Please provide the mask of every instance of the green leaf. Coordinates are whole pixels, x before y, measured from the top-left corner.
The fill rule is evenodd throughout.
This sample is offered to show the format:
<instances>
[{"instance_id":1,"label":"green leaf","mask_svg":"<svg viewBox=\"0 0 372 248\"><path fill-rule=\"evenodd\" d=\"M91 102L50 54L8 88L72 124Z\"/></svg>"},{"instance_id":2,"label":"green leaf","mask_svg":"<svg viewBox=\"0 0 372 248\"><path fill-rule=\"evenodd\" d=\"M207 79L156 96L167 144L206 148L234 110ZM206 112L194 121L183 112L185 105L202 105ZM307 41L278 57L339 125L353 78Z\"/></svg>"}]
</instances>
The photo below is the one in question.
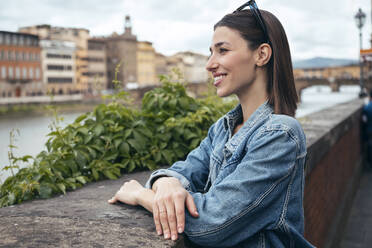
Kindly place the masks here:
<instances>
[{"instance_id":1,"label":"green leaf","mask_svg":"<svg viewBox=\"0 0 372 248\"><path fill-rule=\"evenodd\" d=\"M94 127L93 131L96 136L100 136L104 130L104 126L102 124L98 124Z\"/></svg>"},{"instance_id":2,"label":"green leaf","mask_svg":"<svg viewBox=\"0 0 372 248\"><path fill-rule=\"evenodd\" d=\"M77 179L76 180L82 183L82 184L86 184L88 182L86 181L84 176L79 176L75 178Z\"/></svg>"},{"instance_id":3,"label":"green leaf","mask_svg":"<svg viewBox=\"0 0 372 248\"><path fill-rule=\"evenodd\" d=\"M52 189L49 185L41 183L39 191L40 197L45 199L51 197L52 193Z\"/></svg>"},{"instance_id":4,"label":"green leaf","mask_svg":"<svg viewBox=\"0 0 372 248\"><path fill-rule=\"evenodd\" d=\"M119 148L120 153L124 155L129 155L129 148L130 150L128 143L126 142L122 142Z\"/></svg>"},{"instance_id":5,"label":"green leaf","mask_svg":"<svg viewBox=\"0 0 372 248\"><path fill-rule=\"evenodd\" d=\"M163 156L168 163L168 164L172 164L172 160L173 154L168 150L163 150L162 153Z\"/></svg>"},{"instance_id":6,"label":"green leaf","mask_svg":"<svg viewBox=\"0 0 372 248\"><path fill-rule=\"evenodd\" d=\"M65 195L66 193L66 188L64 184L62 183L58 183L57 186Z\"/></svg>"},{"instance_id":7,"label":"green leaf","mask_svg":"<svg viewBox=\"0 0 372 248\"><path fill-rule=\"evenodd\" d=\"M84 135L84 144L88 144L92 139L93 137L94 136L88 133L85 137Z\"/></svg>"},{"instance_id":8,"label":"green leaf","mask_svg":"<svg viewBox=\"0 0 372 248\"><path fill-rule=\"evenodd\" d=\"M113 180L117 179L117 175L116 177L112 172L108 170L104 170L103 173L106 177Z\"/></svg>"},{"instance_id":9,"label":"green leaf","mask_svg":"<svg viewBox=\"0 0 372 248\"><path fill-rule=\"evenodd\" d=\"M198 138L194 138L191 143L190 146L192 150L194 148L197 147L200 142L200 139Z\"/></svg>"},{"instance_id":10,"label":"green leaf","mask_svg":"<svg viewBox=\"0 0 372 248\"><path fill-rule=\"evenodd\" d=\"M124 131L123 139L126 140L132 133L132 129L128 129Z\"/></svg>"},{"instance_id":11,"label":"green leaf","mask_svg":"<svg viewBox=\"0 0 372 248\"><path fill-rule=\"evenodd\" d=\"M92 169L92 173L95 180L97 181L99 179L99 175L96 169Z\"/></svg>"},{"instance_id":12,"label":"green leaf","mask_svg":"<svg viewBox=\"0 0 372 248\"><path fill-rule=\"evenodd\" d=\"M108 161L115 160L117 158L118 154L117 152L110 154L104 157L104 160Z\"/></svg>"},{"instance_id":13,"label":"green leaf","mask_svg":"<svg viewBox=\"0 0 372 248\"><path fill-rule=\"evenodd\" d=\"M189 108L189 104L188 100L184 97L183 97L179 99L179 101L181 108L186 110L187 109Z\"/></svg>"},{"instance_id":14,"label":"green leaf","mask_svg":"<svg viewBox=\"0 0 372 248\"><path fill-rule=\"evenodd\" d=\"M116 149L117 149L122 142L122 140L120 139L115 139L114 141L114 145Z\"/></svg>"},{"instance_id":15,"label":"green leaf","mask_svg":"<svg viewBox=\"0 0 372 248\"><path fill-rule=\"evenodd\" d=\"M77 130L77 132L82 133L84 135L88 135L89 130L87 129L89 128L83 127L79 127Z\"/></svg>"},{"instance_id":16,"label":"green leaf","mask_svg":"<svg viewBox=\"0 0 372 248\"><path fill-rule=\"evenodd\" d=\"M128 172L132 172L135 168L136 166L134 161L132 159L129 163L129 165Z\"/></svg>"},{"instance_id":17,"label":"green leaf","mask_svg":"<svg viewBox=\"0 0 372 248\"><path fill-rule=\"evenodd\" d=\"M142 150L142 148L137 140L133 139L129 139L128 142L134 149L138 152Z\"/></svg>"},{"instance_id":18,"label":"green leaf","mask_svg":"<svg viewBox=\"0 0 372 248\"><path fill-rule=\"evenodd\" d=\"M87 114L83 114L81 115L75 119L74 123L78 123L85 119L87 116Z\"/></svg>"}]
</instances>

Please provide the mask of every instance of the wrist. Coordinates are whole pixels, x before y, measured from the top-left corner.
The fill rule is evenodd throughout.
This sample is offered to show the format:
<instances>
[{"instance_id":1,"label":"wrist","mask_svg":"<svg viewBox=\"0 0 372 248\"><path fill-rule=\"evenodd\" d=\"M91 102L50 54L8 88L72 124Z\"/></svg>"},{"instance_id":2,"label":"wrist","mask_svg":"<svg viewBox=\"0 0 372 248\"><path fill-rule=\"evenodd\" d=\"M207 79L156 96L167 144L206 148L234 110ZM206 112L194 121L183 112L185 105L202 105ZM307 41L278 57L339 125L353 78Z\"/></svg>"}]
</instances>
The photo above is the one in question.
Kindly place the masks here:
<instances>
[{"instance_id":1,"label":"wrist","mask_svg":"<svg viewBox=\"0 0 372 248\"><path fill-rule=\"evenodd\" d=\"M152 185L151 189L155 192L156 192L158 188L158 184L165 179L169 179L171 177L165 176L161 176L157 178L156 178L153 184Z\"/></svg>"},{"instance_id":2,"label":"wrist","mask_svg":"<svg viewBox=\"0 0 372 248\"><path fill-rule=\"evenodd\" d=\"M153 199L155 194L151 189L144 188L140 190L136 197L136 201L138 205L140 205L145 208L149 211L152 212Z\"/></svg>"}]
</instances>

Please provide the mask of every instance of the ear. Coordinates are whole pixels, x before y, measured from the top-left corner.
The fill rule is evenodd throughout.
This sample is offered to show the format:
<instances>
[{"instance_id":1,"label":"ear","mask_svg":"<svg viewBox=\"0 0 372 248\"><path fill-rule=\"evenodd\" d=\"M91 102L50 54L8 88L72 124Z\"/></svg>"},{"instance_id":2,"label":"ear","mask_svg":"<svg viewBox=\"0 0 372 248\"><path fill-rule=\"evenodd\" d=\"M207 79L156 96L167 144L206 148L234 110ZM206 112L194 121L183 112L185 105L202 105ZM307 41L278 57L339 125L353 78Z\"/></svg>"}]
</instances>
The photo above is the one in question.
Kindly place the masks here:
<instances>
[{"instance_id":1,"label":"ear","mask_svg":"<svg viewBox=\"0 0 372 248\"><path fill-rule=\"evenodd\" d=\"M270 45L266 43L262 43L256 50L256 65L260 67L266 65L269 61L272 55L272 50Z\"/></svg>"}]
</instances>

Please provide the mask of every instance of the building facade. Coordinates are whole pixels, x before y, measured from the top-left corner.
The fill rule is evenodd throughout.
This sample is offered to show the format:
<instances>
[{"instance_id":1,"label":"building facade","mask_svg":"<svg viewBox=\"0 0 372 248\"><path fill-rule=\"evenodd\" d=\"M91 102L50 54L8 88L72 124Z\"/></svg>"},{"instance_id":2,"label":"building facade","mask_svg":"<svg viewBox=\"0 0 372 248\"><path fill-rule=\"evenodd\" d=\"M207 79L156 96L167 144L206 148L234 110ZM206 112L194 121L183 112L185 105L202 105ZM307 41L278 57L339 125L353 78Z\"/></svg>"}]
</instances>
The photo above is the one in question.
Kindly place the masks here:
<instances>
[{"instance_id":1,"label":"building facade","mask_svg":"<svg viewBox=\"0 0 372 248\"><path fill-rule=\"evenodd\" d=\"M39 45L39 40L38 36L34 35L18 33L14 32L0 31L0 97L16 97L38 95L42 95L45 90L42 83L42 74L40 58L41 49Z\"/></svg>"},{"instance_id":2,"label":"building facade","mask_svg":"<svg viewBox=\"0 0 372 248\"><path fill-rule=\"evenodd\" d=\"M95 95L101 94L102 90L107 89L107 78L106 55L106 45L104 40L99 38L92 38L88 40L88 54L87 58L88 64L87 72L86 76L88 77L88 93Z\"/></svg>"},{"instance_id":3,"label":"building facade","mask_svg":"<svg viewBox=\"0 0 372 248\"><path fill-rule=\"evenodd\" d=\"M165 55L156 52L155 55L155 73L157 77L160 75L164 75L168 73L167 70L167 57Z\"/></svg>"},{"instance_id":4,"label":"building facade","mask_svg":"<svg viewBox=\"0 0 372 248\"><path fill-rule=\"evenodd\" d=\"M75 43L70 41L50 40L41 40L40 44L42 48L41 56L42 60L43 77L43 81L46 89L48 93L54 95L73 94L78 92L78 88L76 82L76 76L75 53L76 47Z\"/></svg>"},{"instance_id":5,"label":"building facade","mask_svg":"<svg viewBox=\"0 0 372 248\"><path fill-rule=\"evenodd\" d=\"M141 41L137 43L137 80L138 86L142 86L153 85L158 84L158 79L156 73L156 54L151 42L145 41Z\"/></svg>"},{"instance_id":6,"label":"building facade","mask_svg":"<svg viewBox=\"0 0 372 248\"><path fill-rule=\"evenodd\" d=\"M75 72L76 84L77 90L81 93L86 93L88 90L88 78L87 74L88 70L88 48L89 30L82 28L74 28L56 27L49 25L38 25L34 26L24 27L19 28L19 32L31 34L38 35L40 39L71 41L75 43L75 50L76 68Z\"/></svg>"},{"instance_id":7,"label":"building facade","mask_svg":"<svg viewBox=\"0 0 372 248\"><path fill-rule=\"evenodd\" d=\"M115 88L115 84L113 83L116 75L116 80L118 81L119 87L125 87L128 83L135 84L137 83L137 37L132 34L132 28L130 18L129 16L125 16L124 33L120 35L115 33L110 36L105 38L106 45L107 61L107 68L108 88L111 89Z\"/></svg>"},{"instance_id":8,"label":"building facade","mask_svg":"<svg viewBox=\"0 0 372 248\"><path fill-rule=\"evenodd\" d=\"M184 76L184 81L191 83L204 83L208 81L209 75L206 69L206 65L208 58L207 56L200 54L188 51L184 52L180 52L168 58L168 71L173 67L179 67L180 71Z\"/></svg>"}]
</instances>

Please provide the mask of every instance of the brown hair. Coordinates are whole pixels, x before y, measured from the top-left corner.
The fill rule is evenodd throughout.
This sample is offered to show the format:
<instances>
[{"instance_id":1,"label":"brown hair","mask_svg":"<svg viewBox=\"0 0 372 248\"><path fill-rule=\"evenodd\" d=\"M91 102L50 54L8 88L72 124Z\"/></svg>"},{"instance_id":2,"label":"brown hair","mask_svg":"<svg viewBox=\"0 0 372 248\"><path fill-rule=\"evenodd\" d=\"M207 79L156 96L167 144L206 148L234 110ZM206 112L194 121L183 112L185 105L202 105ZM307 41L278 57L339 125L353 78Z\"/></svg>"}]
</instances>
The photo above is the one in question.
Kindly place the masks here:
<instances>
[{"instance_id":1,"label":"brown hair","mask_svg":"<svg viewBox=\"0 0 372 248\"><path fill-rule=\"evenodd\" d=\"M297 107L298 98L295 86L293 72L292 63L288 41L283 27L278 19L268 11L260 10L266 26L272 50L272 55L267 65L268 77L267 92L269 96L268 101L273 107L276 114L283 114L291 116L295 116L295 114ZM237 30L240 34L247 42L250 49L253 50L257 49L261 44L267 42L262 29L251 10L247 9L226 15L218 22L214 25L214 30L218 27L225 26Z\"/></svg>"}]
</instances>

